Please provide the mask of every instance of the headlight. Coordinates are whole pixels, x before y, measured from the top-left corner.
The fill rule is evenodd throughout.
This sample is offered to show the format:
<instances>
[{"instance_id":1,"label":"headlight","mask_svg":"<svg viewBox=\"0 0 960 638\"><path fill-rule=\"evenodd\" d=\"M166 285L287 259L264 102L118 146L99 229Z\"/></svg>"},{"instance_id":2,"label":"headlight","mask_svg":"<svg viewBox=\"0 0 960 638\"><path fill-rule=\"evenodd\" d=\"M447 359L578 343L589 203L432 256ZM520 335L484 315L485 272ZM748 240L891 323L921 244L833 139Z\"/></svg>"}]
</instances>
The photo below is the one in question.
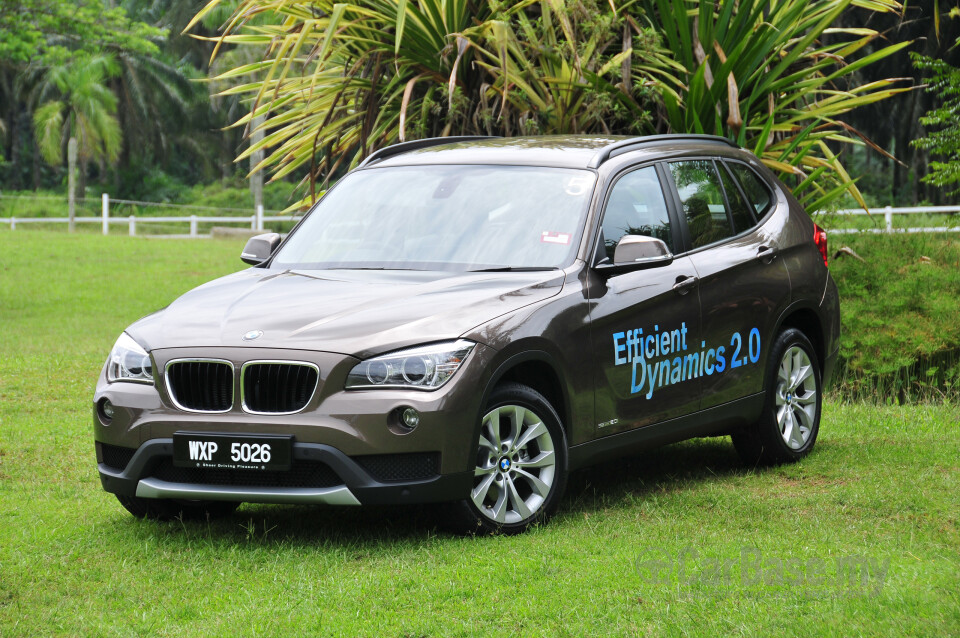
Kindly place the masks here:
<instances>
[{"instance_id":1,"label":"headlight","mask_svg":"<svg viewBox=\"0 0 960 638\"><path fill-rule=\"evenodd\" d=\"M123 333L117 341L110 354L107 366L107 378L109 382L122 381L128 381L153 384L153 372L152 363L148 353L127 334Z\"/></svg>"},{"instance_id":2,"label":"headlight","mask_svg":"<svg viewBox=\"0 0 960 638\"><path fill-rule=\"evenodd\" d=\"M440 387L452 377L475 346L473 342L462 340L454 342L446 342L399 351L367 360L354 367L348 375L345 388L349 389L368 388L407 388L432 390Z\"/></svg>"}]
</instances>

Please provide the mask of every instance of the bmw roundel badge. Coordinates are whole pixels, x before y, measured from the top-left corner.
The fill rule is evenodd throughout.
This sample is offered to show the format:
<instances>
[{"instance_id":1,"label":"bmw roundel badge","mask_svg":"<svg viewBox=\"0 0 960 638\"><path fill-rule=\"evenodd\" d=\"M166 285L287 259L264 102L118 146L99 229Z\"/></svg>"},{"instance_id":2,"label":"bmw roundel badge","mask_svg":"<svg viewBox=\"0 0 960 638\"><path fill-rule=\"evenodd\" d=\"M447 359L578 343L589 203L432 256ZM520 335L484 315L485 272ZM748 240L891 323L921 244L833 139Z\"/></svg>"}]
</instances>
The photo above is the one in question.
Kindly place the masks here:
<instances>
[{"instance_id":1,"label":"bmw roundel badge","mask_svg":"<svg viewBox=\"0 0 960 638\"><path fill-rule=\"evenodd\" d=\"M263 330L253 330L246 333L242 336L242 340L247 341L251 341L256 339L263 335Z\"/></svg>"}]
</instances>

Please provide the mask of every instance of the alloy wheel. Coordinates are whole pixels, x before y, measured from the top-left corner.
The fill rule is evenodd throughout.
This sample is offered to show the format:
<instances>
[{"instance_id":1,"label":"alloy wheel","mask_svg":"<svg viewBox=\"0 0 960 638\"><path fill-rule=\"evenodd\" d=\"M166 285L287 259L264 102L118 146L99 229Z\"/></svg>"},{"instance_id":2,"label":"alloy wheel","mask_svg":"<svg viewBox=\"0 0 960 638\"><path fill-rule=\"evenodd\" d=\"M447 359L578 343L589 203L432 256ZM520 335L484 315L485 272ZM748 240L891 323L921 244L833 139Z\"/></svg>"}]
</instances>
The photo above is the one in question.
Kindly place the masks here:
<instances>
[{"instance_id":1,"label":"alloy wheel","mask_svg":"<svg viewBox=\"0 0 960 638\"><path fill-rule=\"evenodd\" d=\"M798 450L806 444L816 420L818 407L817 396L818 390L812 362L803 348L795 345L785 351L778 370L775 404L777 422L784 441L791 449Z\"/></svg>"},{"instance_id":2,"label":"alloy wheel","mask_svg":"<svg viewBox=\"0 0 960 638\"><path fill-rule=\"evenodd\" d=\"M491 409L482 419L473 487L470 497L479 512L492 521L502 524L518 523L533 518L542 507L550 492L557 474L555 444L548 428L534 411L520 405L505 405Z\"/></svg>"}]
</instances>

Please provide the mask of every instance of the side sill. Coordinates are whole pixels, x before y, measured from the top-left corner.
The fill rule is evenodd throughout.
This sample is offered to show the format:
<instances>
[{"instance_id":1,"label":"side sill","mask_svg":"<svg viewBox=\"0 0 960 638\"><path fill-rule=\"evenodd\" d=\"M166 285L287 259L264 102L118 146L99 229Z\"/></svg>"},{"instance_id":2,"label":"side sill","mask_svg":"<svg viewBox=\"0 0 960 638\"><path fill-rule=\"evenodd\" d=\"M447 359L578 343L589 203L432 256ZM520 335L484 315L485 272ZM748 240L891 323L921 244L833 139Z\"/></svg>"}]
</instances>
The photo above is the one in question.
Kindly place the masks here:
<instances>
[{"instance_id":1,"label":"side sill","mask_svg":"<svg viewBox=\"0 0 960 638\"><path fill-rule=\"evenodd\" d=\"M634 430L605 437L571 447L569 453L570 470L578 469L604 460L633 454L692 438L727 434L733 429L749 424L759 418L765 395L761 392L705 410Z\"/></svg>"}]
</instances>

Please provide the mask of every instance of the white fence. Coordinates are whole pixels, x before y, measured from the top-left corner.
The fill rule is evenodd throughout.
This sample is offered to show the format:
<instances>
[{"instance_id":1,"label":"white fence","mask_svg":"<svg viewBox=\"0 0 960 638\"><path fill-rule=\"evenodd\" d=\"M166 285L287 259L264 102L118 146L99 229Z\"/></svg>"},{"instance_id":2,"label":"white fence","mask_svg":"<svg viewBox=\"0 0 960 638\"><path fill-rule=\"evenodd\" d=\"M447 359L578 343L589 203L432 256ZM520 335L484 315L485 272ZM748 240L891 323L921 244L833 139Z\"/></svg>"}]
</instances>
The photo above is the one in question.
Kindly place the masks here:
<instances>
[{"instance_id":1,"label":"white fence","mask_svg":"<svg viewBox=\"0 0 960 638\"><path fill-rule=\"evenodd\" d=\"M74 223L100 224L103 235L108 235L110 225L127 225L129 236L136 236L138 224L161 223L189 223L189 237L199 237L199 223L205 223L249 225L251 230L263 230L265 221L275 222L298 221L300 216L286 215L271 215L265 219L263 205L259 206L252 215L211 216L203 215L175 216L157 216L147 215L111 216L110 211L111 205L125 205L179 209L247 213L248 209L224 208L117 199L111 199L108 194L103 194L101 200L101 216L75 216ZM18 225L34 223L70 223L69 217L13 217L5 218L0 216L0 224L6 224L14 231ZM46 197L14 197L8 199L61 199Z\"/></svg>"},{"instance_id":2,"label":"white fence","mask_svg":"<svg viewBox=\"0 0 960 638\"><path fill-rule=\"evenodd\" d=\"M960 232L960 226L933 226L898 228L893 228L893 214L915 214L919 213L932 214L953 214L960 213L960 206L897 207L888 206L881 209L872 209L869 214L876 215L882 211L884 220L884 228L854 229L828 229L828 233L832 235L839 234L878 233L890 232L909 233L954 232ZM867 211L861 208L840 210L833 213L818 213L818 215L868 215Z\"/></svg>"},{"instance_id":3,"label":"white fence","mask_svg":"<svg viewBox=\"0 0 960 638\"><path fill-rule=\"evenodd\" d=\"M211 216L202 215L176 216L111 216L110 211L111 204L227 212L247 213L245 209L209 207L116 199L112 200L104 193L101 200L101 216L76 216L75 223L100 223L104 235L109 234L110 225L127 225L129 236L136 236L137 224L162 223L189 223L189 237L199 237L198 227L200 223L235 224L248 225L253 230L263 230L265 218L262 205L251 215ZM846 229L827 229L830 234L883 233L904 233L960 232L960 224L953 226L922 226L902 228L894 228L892 215L913 214L938 214L951 215L960 213L960 206L888 207L872 209L869 214L873 216L883 215L884 223L882 228ZM67 217L20 218L12 217L0 217L0 224L6 224L14 231L18 225L34 223L70 223ZM865 209L846 209L830 213L822 212L816 213L815 217L822 215L856 216L868 214ZM299 216L270 215L266 221L274 222L297 221ZM38 197L37 199L58 199Z\"/></svg>"}]
</instances>

